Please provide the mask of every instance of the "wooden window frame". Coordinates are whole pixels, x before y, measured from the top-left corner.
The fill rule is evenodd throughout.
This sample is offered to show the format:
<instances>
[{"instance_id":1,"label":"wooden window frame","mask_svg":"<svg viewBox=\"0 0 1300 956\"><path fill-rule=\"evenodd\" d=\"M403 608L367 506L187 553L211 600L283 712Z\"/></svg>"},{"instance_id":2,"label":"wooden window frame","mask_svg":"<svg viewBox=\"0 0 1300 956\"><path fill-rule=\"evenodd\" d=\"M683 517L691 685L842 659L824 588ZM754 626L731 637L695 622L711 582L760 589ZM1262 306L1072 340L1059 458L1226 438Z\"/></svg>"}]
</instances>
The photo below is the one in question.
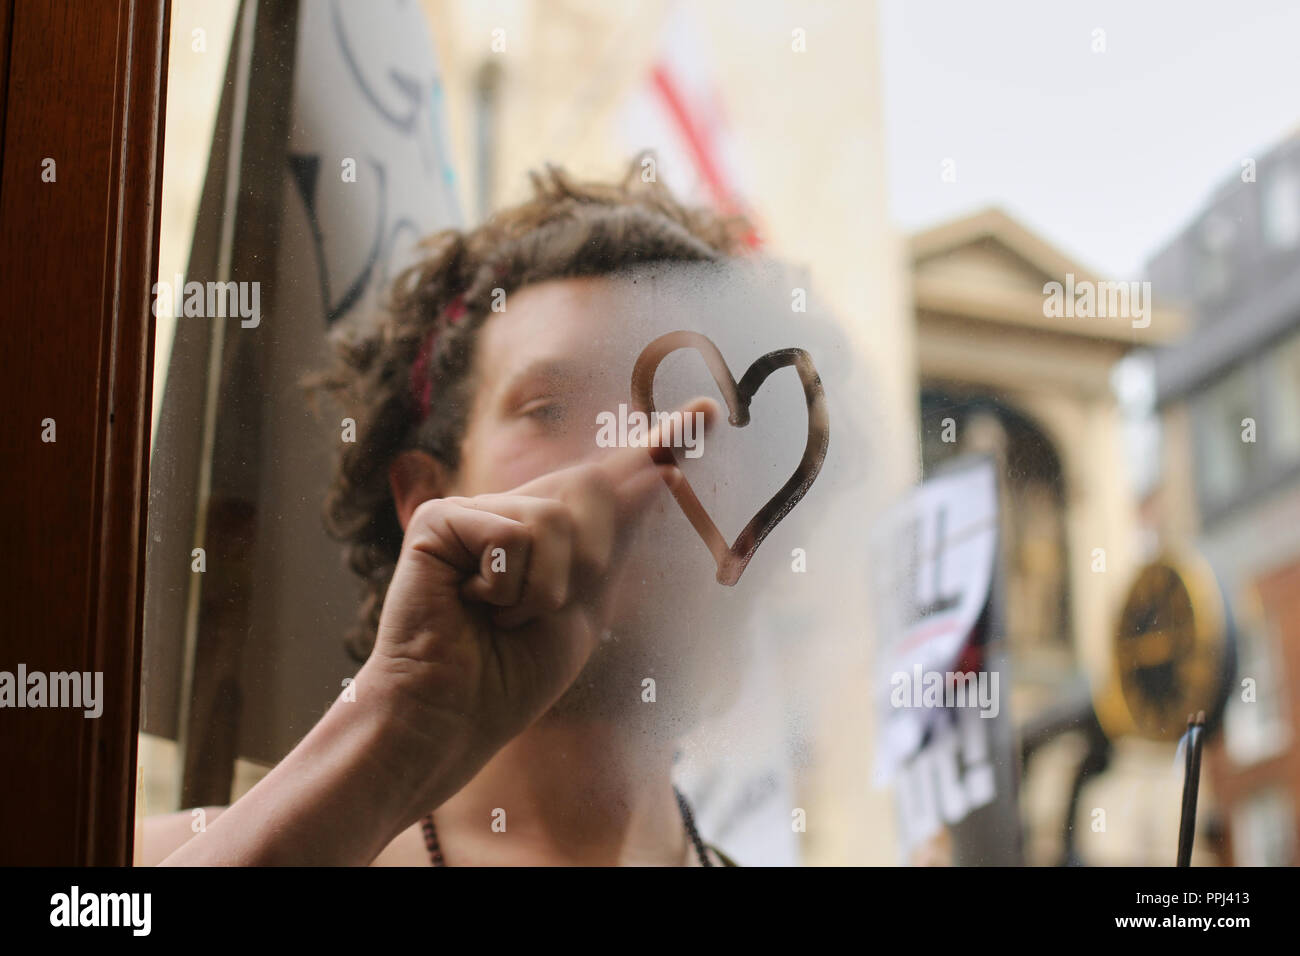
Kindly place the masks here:
<instances>
[{"instance_id":1,"label":"wooden window frame","mask_svg":"<svg viewBox=\"0 0 1300 956\"><path fill-rule=\"evenodd\" d=\"M0 387L6 421L0 495L6 515L0 593L5 618L0 637L0 670L102 671L102 715L88 719L80 709L0 709L0 865L128 865L131 858L135 803L147 493L154 330L150 299L157 263L170 8L165 0L0 0L0 307L8 358ZM55 160L53 183L41 179L46 157ZM44 420L54 419L54 442L43 441Z\"/></svg>"}]
</instances>

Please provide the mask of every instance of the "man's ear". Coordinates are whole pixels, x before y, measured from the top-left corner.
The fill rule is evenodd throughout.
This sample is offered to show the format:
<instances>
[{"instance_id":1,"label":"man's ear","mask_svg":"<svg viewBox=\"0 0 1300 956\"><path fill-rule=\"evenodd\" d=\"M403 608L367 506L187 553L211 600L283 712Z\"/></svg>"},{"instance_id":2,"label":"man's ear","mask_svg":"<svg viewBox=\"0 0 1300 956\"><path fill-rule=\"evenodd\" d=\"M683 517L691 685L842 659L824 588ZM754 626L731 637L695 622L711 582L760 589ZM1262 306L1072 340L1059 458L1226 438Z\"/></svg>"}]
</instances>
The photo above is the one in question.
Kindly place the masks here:
<instances>
[{"instance_id":1,"label":"man's ear","mask_svg":"<svg viewBox=\"0 0 1300 956\"><path fill-rule=\"evenodd\" d=\"M424 451L410 450L400 453L389 466L389 482L400 526L405 530L415 509L426 500L443 496L448 486L448 472L444 465Z\"/></svg>"}]
</instances>

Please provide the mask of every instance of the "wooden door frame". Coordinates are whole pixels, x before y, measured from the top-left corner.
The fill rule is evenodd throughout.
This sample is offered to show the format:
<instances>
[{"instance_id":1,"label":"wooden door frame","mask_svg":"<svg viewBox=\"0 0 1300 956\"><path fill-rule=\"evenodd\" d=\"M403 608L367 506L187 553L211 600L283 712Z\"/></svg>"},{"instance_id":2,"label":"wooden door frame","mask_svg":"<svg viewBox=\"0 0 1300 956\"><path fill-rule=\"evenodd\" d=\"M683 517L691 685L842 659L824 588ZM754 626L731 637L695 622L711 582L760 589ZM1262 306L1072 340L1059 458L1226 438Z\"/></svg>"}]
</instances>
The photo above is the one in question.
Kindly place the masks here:
<instances>
[{"instance_id":1,"label":"wooden door frame","mask_svg":"<svg viewBox=\"0 0 1300 956\"><path fill-rule=\"evenodd\" d=\"M8 360L0 384L5 422L4 467L0 469L0 504L6 515L0 591L0 670L103 672L102 715L93 719L72 708L0 709L0 865L127 865L131 858L134 810L154 329L150 298L157 264L170 7L166 0L0 0L0 311ZM53 159L53 182L42 177Z\"/></svg>"}]
</instances>

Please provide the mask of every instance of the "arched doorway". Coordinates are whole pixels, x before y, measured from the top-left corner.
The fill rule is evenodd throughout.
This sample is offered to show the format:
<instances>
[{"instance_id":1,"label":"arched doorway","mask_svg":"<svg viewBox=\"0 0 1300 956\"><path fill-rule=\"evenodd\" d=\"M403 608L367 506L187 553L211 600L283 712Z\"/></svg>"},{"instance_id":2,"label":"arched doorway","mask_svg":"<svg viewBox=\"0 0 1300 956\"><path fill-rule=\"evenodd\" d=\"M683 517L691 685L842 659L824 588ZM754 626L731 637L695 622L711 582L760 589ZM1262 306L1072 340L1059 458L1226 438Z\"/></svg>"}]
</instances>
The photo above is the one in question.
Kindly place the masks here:
<instances>
[{"instance_id":1,"label":"arched doorway","mask_svg":"<svg viewBox=\"0 0 1300 956\"><path fill-rule=\"evenodd\" d=\"M1065 483L1061 460L1051 439L1031 418L987 391L946 384L923 386L921 398L922 465L926 478L949 457L974 452L992 455L999 464L1003 495L1001 524L1008 647L1019 668L1034 670L1039 662L1051 668L1074 661L1069 581Z\"/></svg>"}]
</instances>

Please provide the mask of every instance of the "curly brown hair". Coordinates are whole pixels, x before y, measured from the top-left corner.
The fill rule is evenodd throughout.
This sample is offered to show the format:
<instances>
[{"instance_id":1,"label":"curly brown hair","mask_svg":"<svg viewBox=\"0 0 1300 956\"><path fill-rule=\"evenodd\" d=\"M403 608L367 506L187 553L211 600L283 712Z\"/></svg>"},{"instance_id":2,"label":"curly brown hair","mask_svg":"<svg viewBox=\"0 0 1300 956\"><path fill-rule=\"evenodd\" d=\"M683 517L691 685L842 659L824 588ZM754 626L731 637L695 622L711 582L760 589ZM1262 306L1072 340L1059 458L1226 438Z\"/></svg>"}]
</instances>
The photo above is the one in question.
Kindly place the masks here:
<instances>
[{"instance_id":1,"label":"curly brown hair","mask_svg":"<svg viewBox=\"0 0 1300 956\"><path fill-rule=\"evenodd\" d=\"M548 165L543 173L531 173L534 195L525 203L500 211L472 231L444 230L421 242L422 259L395 278L386 307L362 338L336 341L334 367L308 380L309 387L333 396L356 422L356 440L343 446L324 506L325 525L332 536L346 544L349 567L364 581L364 599L345 643L350 656L362 663L369 655L403 538L389 484L388 465L405 449L423 449L452 471L458 468L461 444L474 392L470 378L476 334L491 311L492 300L528 285L552 279L597 276L656 261L715 261L741 256L753 242L753 227L744 217L684 206L660 183L642 179L643 154L634 159L620 184L576 182L560 169Z\"/></svg>"}]
</instances>

